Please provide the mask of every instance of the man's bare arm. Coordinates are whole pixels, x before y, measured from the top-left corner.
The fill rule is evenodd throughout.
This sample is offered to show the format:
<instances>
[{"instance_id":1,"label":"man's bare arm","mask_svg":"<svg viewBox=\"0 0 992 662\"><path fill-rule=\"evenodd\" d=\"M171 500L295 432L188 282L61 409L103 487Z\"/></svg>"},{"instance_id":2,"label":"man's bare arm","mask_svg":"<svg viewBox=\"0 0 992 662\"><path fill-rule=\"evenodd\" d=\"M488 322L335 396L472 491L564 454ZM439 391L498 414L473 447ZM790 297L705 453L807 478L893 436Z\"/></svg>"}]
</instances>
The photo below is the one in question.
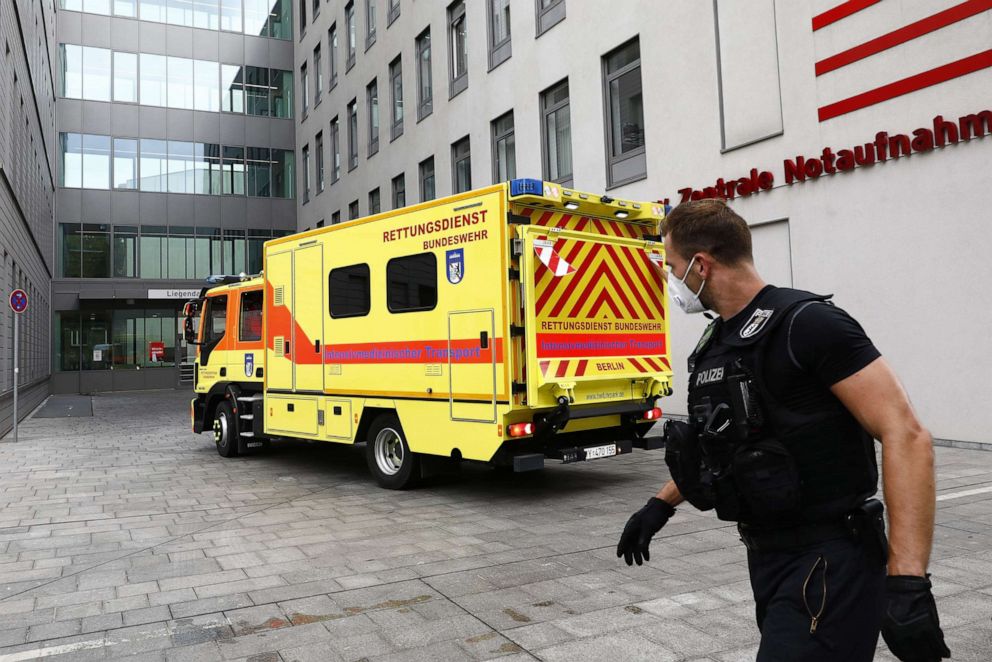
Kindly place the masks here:
<instances>
[{"instance_id":1,"label":"man's bare arm","mask_svg":"<svg viewBox=\"0 0 992 662\"><path fill-rule=\"evenodd\" d=\"M885 359L878 358L863 369L833 385L831 390L868 432L882 443L883 486L890 522L888 574L924 576L928 565L932 542L935 506L934 456L931 436L918 419L905 391Z\"/></svg>"},{"instance_id":2,"label":"man's bare arm","mask_svg":"<svg viewBox=\"0 0 992 662\"><path fill-rule=\"evenodd\" d=\"M670 480L663 485L663 486L656 495L656 498L664 500L670 505L674 507L682 503L684 499L679 491L677 486L674 480Z\"/></svg>"}]
</instances>

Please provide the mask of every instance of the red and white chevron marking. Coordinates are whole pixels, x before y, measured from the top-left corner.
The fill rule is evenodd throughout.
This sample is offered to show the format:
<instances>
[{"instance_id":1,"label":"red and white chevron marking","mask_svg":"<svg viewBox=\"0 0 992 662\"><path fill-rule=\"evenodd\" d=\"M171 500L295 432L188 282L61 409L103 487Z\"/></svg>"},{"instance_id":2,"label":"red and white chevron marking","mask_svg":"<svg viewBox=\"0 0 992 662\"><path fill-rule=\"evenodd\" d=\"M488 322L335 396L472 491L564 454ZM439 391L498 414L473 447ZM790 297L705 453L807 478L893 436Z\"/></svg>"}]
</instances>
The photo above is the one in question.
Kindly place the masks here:
<instances>
[{"instance_id":1,"label":"red and white chevron marking","mask_svg":"<svg viewBox=\"0 0 992 662\"><path fill-rule=\"evenodd\" d=\"M554 242L546 239L535 239L534 244L535 252L539 259L549 270L556 277L566 276L573 273L577 270L571 264L559 256L554 249Z\"/></svg>"}]
</instances>

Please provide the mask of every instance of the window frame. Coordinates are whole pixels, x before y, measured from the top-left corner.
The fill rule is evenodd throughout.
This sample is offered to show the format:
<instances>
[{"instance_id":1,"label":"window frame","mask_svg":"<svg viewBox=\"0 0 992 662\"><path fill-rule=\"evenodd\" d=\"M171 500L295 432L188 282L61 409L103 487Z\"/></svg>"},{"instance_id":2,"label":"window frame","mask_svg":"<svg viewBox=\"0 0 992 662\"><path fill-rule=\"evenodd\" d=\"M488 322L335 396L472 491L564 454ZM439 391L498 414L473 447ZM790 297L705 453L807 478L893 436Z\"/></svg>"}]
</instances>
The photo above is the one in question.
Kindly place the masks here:
<instances>
[{"instance_id":1,"label":"window frame","mask_svg":"<svg viewBox=\"0 0 992 662\"><path fill-rule=\"evenodd\" d=\"M342 162L340 148L340 127L339 116L335 116L329 123L330 129L331 178L330 183L332 185L340 180Z\"/></svg>"},{"instance_id":2,"label":"window frame","mask_svg":"<svg viewBox=\"0 0 992 662\"><path fill-rule=\"evenodd\" d=\"M417 36L415 42L417 81L417 119L418 123L433 113L433 63L432 40L430 26ZM425 87L423 74L426 69L428 79ZM427 55L426 66L424 62L424 54L425 50ZM426 97L422 94L426 88L429 93Z\"/></svg>"},{"instance_id":3,"label":"window frame","mask_svg":"<svg viewBox=\"0 0 992 662\"><path fill-rule=\"evenodd\" d=\"M347 74L355 65L357 57L357 23L355 13L354 0L350 0L345 6L346 54L346 66L345 73Z\"/></svg>"},{"instance_id":4,"label":"window frame","mask_svg":"<svg viewBox=\"0 0 992 662\"><path fill-rule=\"evenodd\" d=\"M495 42L495 25L493 20L495 13L494 8L495 2L504 2L507 9L511 7L510 0L486 0L487 24L487 35L489 71L493 70L506 61L512 56L512 30L509 22L507 25L507 36L499 42Z\"/></svg>"},{"instance_id":5,"label":"window frame","mask_svg":"<svg viewBox=\"0 0 992 662\"><path fill-rule=\"evenodd\" d=\"M313 50L313 65L315 85L314 86L314 107L318 106L322 100L323 90L323 86L322 58L322 46L319 40Z\"/></svg>"},{"instance_id":6,"label":"window frame","mask_svg":"<svg viewBox=\"0 0 992 662\"><path fill-rule=\"evenodd\" d=\"M310 110L309 99L309 71L307 61L304 61L300 68L300 73L301 114L300 112L301 121L306 119ZM247 109L247 103L245 105Z\"/></svg>"},{"instance_id":7,"label":"window frame","mask_svg":"<svg viewBox=\"0 0 992 662\"><path fill-rule=\"evenodd\" d=\"M492 120L490 124L491 128L491 146L492 162L493 182L498 183L505 181L514 179L516 175L515 150L515 118L514 111L511 109ZM514 137L513 154L513 171L512 175L507 168L507 178L505 180L500 177L499 150L499 143L511 137ZM497 131L498 124L508 116L512 124L510 130L501 133Z\"/></svg>"},{"instance_id":8,"label":"window frame","mask_svg":"<svg viewBox=\"0 0 992 662\"><path fill-rule=\"evenodd\" d=\"M381 128L380 106L378 88L377 77L375 77L366 85L367 125L367 159L378 153Z\"/></svg>"},{"instance_id":9,"label":"window frame","mask_svg":"<svg viewBox=\"0 0 992 662\"><path fill-rule=\"evenodd\" d=\"M565 186L572 186L574 178L574 159L570 159L570 172L566 177L552 178L550 174L550 167L551 159L549 139L547 128L547 117L567 106L569 114L570 140L571 141L570 95L571 91L569 81L567 77L550 86L540 93L539 109L540 115L543 178L548 181L552 181ZM569 86L568 95L565 101L560 101L550 106L547 105L547 101L555 90L563 84ZM569 148L571 153L571 144Z\"/></svg>"},{"instance_id":10,"label":"window frame","mask_svg":"<svg viewBox=\"0 0 992 662\"><path fill-rule=\"evenodd\" d=\"M371 271L368 263L356 263L331 269L328 273L328 313L332 319L344 319L369 316L372 307L371 284ZM335 272L364 267L366 279L365 279L367 308L363 313L335 314L332 307L332 293L336 290L332 285L332 279L335 273ZM339 223L339 220L335 223L332 215L332 225ZM338 216L340 218L340 212L335 212Z\"/></svg>"},{"instance_id":11,"label":"window frame","mask_svg":"<svg viewBox=\"0 0 992 662\"><path fill-rule=\"evenodd\" d=\"M372 216L381 213L381 191L380 187L376 187L368 192L368 202L369 216Z\"/></svg>"},{"instance_id":12,"label":"window frame","mask_svg":"<svg viewBox=\"0 0 992 662\"><path fill-rule=\"evenodd\" d=\"M646 114L642 113L642 121L645 125L642 129L645 133L642 145L627 153L618 156L614 154L614 128L613 107L610 89L612 82L636 70L641 81L643 95L643 79L641 67L639 36L635 36L606 53L601 57L604 115L604 130L607 190L615 188L647 178L646 145ZM630 62L614 72L609 72L609 58L633 44L637 45L638 55L636 61ZM626 177L616 177L617 168L631 165L634 161L641 161L632 165L640 168Z\"/></svg>"},{"instance_id":13,"label":"window frame","mask_svg":"<svg viewBox=\"0 0 992 662\"><path fill-rule=\"evenodd\" d=\"M361 218L360 205L359 200L356 199L349 204L349 221L354 220Z\"/></svg>"},{"instance_id":14,"label":"window frame","mask_svg":"<svg viewBox=\"0 0 992 662\"><path fill-rule=\"evenodd\" d=\"M404 134L404 123L405 111L403 103L404 99L404 95L402 71L402 55L398 55L389 65L390 117L390 141L392 142ZM399 83L399 94L397 98L397 79Z\"/></svg>"},{"instance_id":15,"label":"window frame","mask_svg":"<svg viewBox=\"0 0 992 662\"><path fill-rule=\"evenodd\" d=\"M386 307L390 314L401 314L423 312L431 311L436 309L440 298L439 280L437 273L437 256L435 252L431 251L427 251L409 255L394 257L387 261L385 274L386 276ZM426 256L433 261L433 271L435 298L433 304L429 307L424 306L422 307L394 310L390 304L390 269L394 263L405 260L409 260L421 257Z\"/></svg>"},{"instance_id":16,"label":"window frame","mask_svg":"<svg viewBox=\"0 0 992 662\"><path fill-rule=\"evenodd\" d=\"M401 13L400 0L387 0L387 29L398 19Z\"/></svg>"},{"instance_id":17,"label":"window frame","mask_svg":"<svg viewBox=\"0 0 992 662\"><path fill-rule=\"evenodd\" d=\"M470 135L466 135L451 144L451 162L452 184L452 194L458 194L472 190L471 146ZM468 174L467 188L461 189L458 185L458 170L459 164L467 160ZM458 150L464 146L467 152L462 156L458 156Z\"/></svg>"},{"instance_id":18,"label":"window frame","mask_svg":"<svg viewBox=\"0 0 992 662\"><path fill-rule=\"evenodd\" d=\"M357 96L347 106L347 113L348 125L347 129L348 137L348 172L355 170L358 166L359 162L358 135L358 123Z\"/></svg>"},{"instance_id":19,"label":"window frame","mask_svg":"<svg viewBox=\"0 0 992 662\"><path fill-rule=\"evenodd\" d=\"M420 198L421 203L437 199L437 191L436 168L435 157L431 155L418 163L418 178ZM425 167L430 165L430 174L432 190L430 198L425 196Z\"/></svg>"},{"instance_id":20,"label":"window frame","mask_svg":"<svg viewBox=\"0 0 992 662\"><path fill-rule=\"evenodd\" d=\"M323 130L317 132L314 139L315 161L316 196L325 191L325 164L323 151Z\"/></svg>"},{"instance_id":21,"label":"window frame","mask_svg":"<svg viewBox=\"0 0 992 662\"><path fill-rule=\"evenodd\" d=\"M262 313L262 307L264 302L263 291L259 288L242 291L238 298L238 343L255 342L262 342L262 337L261 321ZM250 295L258 295L259 310L257 312L260 320L258 337L246 338L244 333L245 325L245 299Z\"/></svg>"},{"instance_id":22,"label":"window frame","mask_svg":"<svg viewBox=\"0 0 992 662\"><path fill-rule=\"evenodd\" d=\"M328 40L329 70L328 93L338 85L338 77L337 62L339 50L339 39L336 21L328 28Z\"/></svg>"},{"instance_id":23,"label":"window frame","mask_svg":"<svg viewBox=\"0 0 992 662\"><path fill-rule=\"evenodd\" d=\"M309 144L304 144L301 149L301 159L303 168L303 179L302 183L303 187L303 191L302 204L307 204L310 199L310 190L311 186L310 171L310 149Z\"/></svg>"},{"instance_id":24,"label":"window frame","mask_svg":"<svg viewBox=\"0 0 992 662\"><path fill-rule=\"evenodd\" d=\"M455 0L447 7L448 61L449 101L468 88L468 33L465 0ZM465 52L464 71L458 73L456 67L458 63L456 49L457 43L456 26L460 21L465 27Z\"/></svg>"},{"instance_id":25,"label":"window frame","mask_svg":"<svg viewBox=\"0 0 992 662\"><path fill-rule=\"evenodd\" d=\"M566 19L566 11L565 0L552 0L552 4L542 8L542 0L535 0L536 22L536 33L535 38L538 38Z\"/></svg>"},{"instance_id":26,"label":"window frame","mask_svg":"<svg viewBox=\"0 0 992 662\"><path fill-rule=\"evenodd\" d=\"M393 210L402 208L406 206L405 172L402 172L391 179L391 198L392 206ZM403 200L403 204L399 204L398 196L402 192Z\"/></svg>"},{"instance_id":27,"label":"window frame","mask_svg":"<svg viewBox=\"0 0 992 662\"><path fill-rule=\"evenodd\" d=\"M364 0L365 10L366 35L365 40L365 51L368 51L376 41L377 33L377 26L378 22L376 12L376 4L377 0Z\"/></svg>"}]
</instances>

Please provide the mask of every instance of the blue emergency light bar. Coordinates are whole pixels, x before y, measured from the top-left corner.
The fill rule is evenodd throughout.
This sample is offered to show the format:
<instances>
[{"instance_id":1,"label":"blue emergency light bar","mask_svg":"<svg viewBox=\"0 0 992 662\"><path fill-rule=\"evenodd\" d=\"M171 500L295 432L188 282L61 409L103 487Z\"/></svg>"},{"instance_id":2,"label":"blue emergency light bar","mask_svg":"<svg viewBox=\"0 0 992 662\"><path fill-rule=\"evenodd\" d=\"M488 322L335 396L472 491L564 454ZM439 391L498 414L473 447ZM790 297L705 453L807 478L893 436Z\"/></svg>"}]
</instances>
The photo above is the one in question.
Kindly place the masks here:
<instances>
[{"instance_id":1,"label":"blue emergency light bar","mask_svg":"<svg viewBox=\"0 0 992 662\"><path fill-rule=\"evenodd\" d=\"M510 181L510 192L511 196L529 195L543 195L543 180L524 178L526 179L516 179Z\"/></svg>"}]
</instances>

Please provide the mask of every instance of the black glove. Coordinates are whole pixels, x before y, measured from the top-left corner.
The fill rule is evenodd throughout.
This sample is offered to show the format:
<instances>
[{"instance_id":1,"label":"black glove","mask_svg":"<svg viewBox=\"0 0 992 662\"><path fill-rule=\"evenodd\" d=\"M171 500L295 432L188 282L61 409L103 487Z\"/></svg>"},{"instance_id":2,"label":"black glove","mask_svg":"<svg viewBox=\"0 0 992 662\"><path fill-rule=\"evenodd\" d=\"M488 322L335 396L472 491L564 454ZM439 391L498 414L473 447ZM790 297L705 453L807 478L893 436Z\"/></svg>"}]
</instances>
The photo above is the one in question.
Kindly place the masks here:
<instances>
[{"instance_id":1,"label":"black glove","mask_svg":"<svg viewBox=\"0 0 992 662\"><path fill-rule=\"evenodd\" d=\"M636 561L637 565L649 560L649 546L651 539L667 522L675 512L675 508L663 500L652 496L646 505L632 515L627 522L622 533L617 549L617 557L623 557L628 567Z\"/></svg>"},{"instance_id":2,"label":"black glove","mask_svg":"<svg viewBox=\"0 0 992 662\"><path fill-rule=\"evenodd\" d=\"M951 654L944 640L928 575L924 577L900 575L886 577L886 606L881 633L892 654L903 662L938 662L943 658L949 658Z\"/></svg>"}]
</instances>

